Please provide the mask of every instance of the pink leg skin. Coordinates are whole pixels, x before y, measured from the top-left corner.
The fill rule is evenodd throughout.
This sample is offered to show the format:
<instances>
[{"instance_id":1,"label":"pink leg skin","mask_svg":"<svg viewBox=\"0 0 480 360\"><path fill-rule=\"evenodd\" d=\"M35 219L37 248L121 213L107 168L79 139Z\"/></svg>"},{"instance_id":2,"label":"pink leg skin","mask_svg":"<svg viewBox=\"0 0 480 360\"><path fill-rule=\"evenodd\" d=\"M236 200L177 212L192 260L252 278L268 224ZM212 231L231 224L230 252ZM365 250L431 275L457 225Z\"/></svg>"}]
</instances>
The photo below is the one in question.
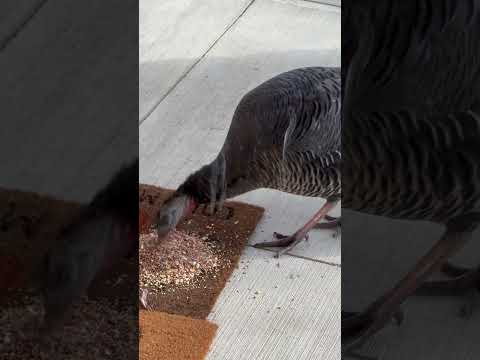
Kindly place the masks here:
<instances>
[{"instance_id":1,"label":"pink leg skin","mask_svg":"<svg viewBox=\"0 0 480 360\"><path fill-rule=\"evenodd\" d=\"M255 243L254 247L259 248L280 247L284 247L284 249L278 252L275 257L278 257L289 251L299 243L303 240L308 238L308 234L310 230L316 227L321 220L325 218L330 211L337 205L338 201L327 201L317 213L302 227L293 234L294 235L289 236L281 235L283 234L274 233L274 237L278 240L256 244Z\"/></svg>"}]
</instances>

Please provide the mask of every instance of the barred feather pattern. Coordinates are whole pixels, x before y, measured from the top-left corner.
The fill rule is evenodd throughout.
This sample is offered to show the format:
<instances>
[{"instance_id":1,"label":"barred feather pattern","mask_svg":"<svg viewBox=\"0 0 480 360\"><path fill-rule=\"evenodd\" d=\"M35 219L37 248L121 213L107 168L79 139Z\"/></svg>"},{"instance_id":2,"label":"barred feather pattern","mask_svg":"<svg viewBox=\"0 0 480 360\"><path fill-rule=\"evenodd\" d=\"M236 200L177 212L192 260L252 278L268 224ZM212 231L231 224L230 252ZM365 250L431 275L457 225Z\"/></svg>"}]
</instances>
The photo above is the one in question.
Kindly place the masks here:
<instances>
[{"instance_id":1,"label":"barred feather pattern","mask_svg":"<svg viewBox=\"0 0 480 360\"><path fill-rule=\"evenodd\" d=\"M480 211L480 58L477 53L480 46L480 0L445 0L403 1L387 0L378 2L368 1L351 2L342 17L342 24L347 30L342 38L342 55L344 103L342 142L344 159L342 171L343 180L342 207L373 214L402 219L435 221L444 224L456 217Z\"/></svg>"},{"instance_id":2,"label":"barred feather pattern","mask_svg":"<svg viewBox=\"0 0 480 360\"><path fill-rule=\"evenodd\" d=\"M312 197L331 198L329 197L340 196L341 190L341 155L340 151L335 150L319 156L310 151L302 152L293 152L287 153L284 159L279 152L274 152L262 153L254 166L255 172L255 180L258 187L270 188L293 194Z\"/></svg>"},{"instance_id":3,"label":"barred feather pattern","mask_svg":"<svg viewBox=\"0 0 480 360\"><path fill-rule=\"evenodd\" d=\"M440 117L434 121L430 118L418 118L412 113L406 111L398 113L377 113L357 118L351 125L361 125L343 135L345 160L343 170L345 188L342 199L342 206L358 211L395 218L433 221L443 223L459 215L480 211L480 148L478 144L480 137L480 114L472 111L468 111L452 115Z\"/></svg>"},{"instance_id":4,"label":"barred feather pattern","mask_svg":"<svg viewBox=\"0 0 480 360\"><path fill-rule=\"evenodd\" d=\"M242 98L235 111L227 137L218 157L210 164L188 177L178 190L196 198L198 202L211 202L213 197L219 198L224 188L228 198L260 188L269 188L298 195L327 198L334 197L339 198L341 193L341 76L339 68L312 67L293 70L279 75L265 82L249 92Z\"/></svg>"}]
</instances>

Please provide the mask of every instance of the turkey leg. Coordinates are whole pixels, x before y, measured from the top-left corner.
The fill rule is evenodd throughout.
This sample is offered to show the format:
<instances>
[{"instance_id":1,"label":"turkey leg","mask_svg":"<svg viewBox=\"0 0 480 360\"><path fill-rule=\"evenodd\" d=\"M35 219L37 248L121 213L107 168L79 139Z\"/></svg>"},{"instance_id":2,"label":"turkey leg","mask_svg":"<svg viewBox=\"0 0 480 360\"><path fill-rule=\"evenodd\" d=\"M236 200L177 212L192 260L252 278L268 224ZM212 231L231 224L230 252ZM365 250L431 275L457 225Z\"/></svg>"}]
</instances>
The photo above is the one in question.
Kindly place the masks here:
<instances>
[{"instance_id":1,"label":"turkey leg","mask_svg":"<svg viewBox=\"0 0 480 360\"><path fill-rule=\"evenodd\" d=\"M294 247L300 242L308 237L308 232L312 229L334 208L338 202L338 200L328 200L317 213L302 227L298 230L292 235L288 236L283 235L275 232L273 236L276 240L269 242L259 243L254 245L254 247L259 248L280 247L284 247L284 249L278 252L275 256L277 258L290 250Z\"/></svg>"},{"instance_id":2,"label":"turkey leg","mask_svg":"<svg viewBox=\"0 0 480 360\"><path fill-rule=\"evenodd\" d=\"M414 294L418 296L462 296L466 298L466 301L460 309L459 315L464 318L469 318L473 314L474 310L478 305L480 286L480 265L476 268L470 269L458 267L447 263L442 267L441 272L450 277L451 279L425 282Z\"/></svg>"},{"instance_id":3,"label":"turkey leg","mask_svg":"<svg viewBox=\"0 0 480 360\"><path fill-rule=\"evenodd\" d=\"M317 223L314 227L314 229L328 229L337 228L341 226L341 217L335 217L327 215L326 214L325 219L328 222L323 222Z\"/></svg>"}]
</instances>

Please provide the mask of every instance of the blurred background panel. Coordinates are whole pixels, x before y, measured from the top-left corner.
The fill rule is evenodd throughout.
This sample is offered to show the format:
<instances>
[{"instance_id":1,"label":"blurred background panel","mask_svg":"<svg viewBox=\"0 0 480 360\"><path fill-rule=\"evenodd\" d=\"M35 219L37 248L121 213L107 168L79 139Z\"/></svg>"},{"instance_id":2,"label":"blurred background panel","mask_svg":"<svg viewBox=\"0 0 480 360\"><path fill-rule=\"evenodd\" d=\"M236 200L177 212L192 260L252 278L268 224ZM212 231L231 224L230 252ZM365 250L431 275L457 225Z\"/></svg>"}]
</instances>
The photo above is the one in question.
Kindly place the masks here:
<instances>
[{"instance_id":1,"label":"blurred background panel","mask_svg":"<svg viewBox=\"0 0 480 360\"><path fill-rule=\"evenodd\" d=\"M98 189L106 183L120 167L138 155L138 128L134 122L138 114L138 59L134 47L138 42L137 1L114 2L108 1L83 3L56 1L21 1L17 2L7 1L1 3L0 40L0 66L2 74L0 105L2 112L2 130L0 134L0 160L2 167L0 186L31 191L55 196L64 199L86 202L90 200Z\"/></svg>"},{"instance_id":2,"label":"blurred background panel","mask_svg":"<svg viewBox=\"0 0 480 360\"><path fill-rule=\"evenodd\" d=\"M440 260L435 269L428 269L428 264L434 264L435 254L428 255L423 262L423 270L434 270L427 276L414 280L422 271L411 272L408 287L402 287L408 296L400 301L404 319L400 326L395 326L390 312L386 324L358 350L359 354L386 359L475 359L480 355L480 346L476 338L480 328L478 285L478 265L480 261L480 241L475 218L480 210L478 199L480 188L478 173L480 165L479 69L478 54L480 43L476 35L480 29L480 2L476 0L463 2L451 1L344 1L342 5L342 53L343 111L342 144L343 148L342 197L342 310L352 312L370 311L350 340L363 332L386 306L385 300L394 299L388 292L399 283L443 236L448 227L448 238L438 250L454 264L471 270L471 282L457 281L458 295L444 290L439 292L445 296L415 296L412 292L427 281L453 279L439 271ZM449 252L447 248L463 235L469 241L458 253ZM342 333L348 333L345 325Z\"/></svg>"}]
</instances>

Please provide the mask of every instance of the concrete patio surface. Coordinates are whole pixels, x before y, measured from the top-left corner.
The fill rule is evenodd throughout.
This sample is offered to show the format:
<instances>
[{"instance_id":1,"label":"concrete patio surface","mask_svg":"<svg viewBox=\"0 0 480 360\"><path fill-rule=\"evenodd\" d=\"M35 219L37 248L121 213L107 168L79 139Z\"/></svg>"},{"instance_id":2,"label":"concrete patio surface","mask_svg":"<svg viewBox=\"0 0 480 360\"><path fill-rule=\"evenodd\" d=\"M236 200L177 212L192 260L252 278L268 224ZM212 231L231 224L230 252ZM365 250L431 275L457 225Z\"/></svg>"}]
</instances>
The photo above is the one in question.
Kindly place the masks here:
<instances>
[{"instance_id":1,"label":"concrete patio surface","mask_svg":"<svg viewBox=\"0 0 480 360\"><path fill-rule=\"evenodd\" d=\"M311 1L277 0L178 1L141 0L140 5L140 182L174 188L192 172L213 159L222 145L237 103L247 91L279 73L303 66L340 66L340 8ZM333 231L312 231L309 242L300 245L289 254L277 260L271 252L247 247L240 264L222 293L209 318L219 325L219 331L207 360L233 359L340 359L341 236ZM237 199L265 207L266 213L249 243L269 240L274 231L292 233L322 206L323 200L298 197L268 190L259 190L242 196Z\"/></svg>"}]
</instances>

